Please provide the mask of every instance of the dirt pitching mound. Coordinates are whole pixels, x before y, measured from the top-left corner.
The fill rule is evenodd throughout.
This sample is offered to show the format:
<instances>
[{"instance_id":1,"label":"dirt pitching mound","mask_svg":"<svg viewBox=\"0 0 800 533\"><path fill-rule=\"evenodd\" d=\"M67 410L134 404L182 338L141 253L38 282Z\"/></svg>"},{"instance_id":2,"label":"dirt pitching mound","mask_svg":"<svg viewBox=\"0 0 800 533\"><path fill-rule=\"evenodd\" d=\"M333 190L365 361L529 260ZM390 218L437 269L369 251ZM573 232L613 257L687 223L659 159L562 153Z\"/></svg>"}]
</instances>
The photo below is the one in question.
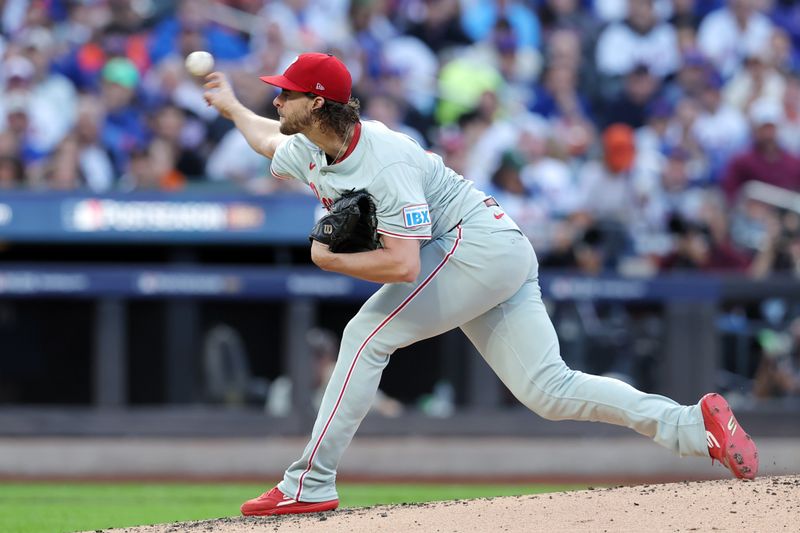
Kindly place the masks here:
<instances>
[{"instance_id":1,"label":"dirt pitching mound","mask_svg":"<svg viewBox=\"0 0 800 533\"><path fill-rule=\"evenodd\" d=\"M267 532L362 533L385 532L501 532L518 533L564 531L608 532L627 531L795 531L800 520L800 475L761 478L751 482L731 480L632 486L524 496L346 509L321 514L274 517L241 517L111 530L106 532L147 533L209 532L232 533L262 531Z\"/></svg>"}]
</instances>

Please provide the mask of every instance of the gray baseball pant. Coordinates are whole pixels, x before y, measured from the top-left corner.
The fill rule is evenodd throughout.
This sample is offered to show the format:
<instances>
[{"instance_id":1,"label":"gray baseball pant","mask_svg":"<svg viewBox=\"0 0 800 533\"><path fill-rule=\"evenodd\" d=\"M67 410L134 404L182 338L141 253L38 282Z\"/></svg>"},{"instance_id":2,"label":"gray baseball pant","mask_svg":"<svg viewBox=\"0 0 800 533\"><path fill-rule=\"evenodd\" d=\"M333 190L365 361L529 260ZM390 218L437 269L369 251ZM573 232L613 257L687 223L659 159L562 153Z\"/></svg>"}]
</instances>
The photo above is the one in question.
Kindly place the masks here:
<instances>
[{"instance_id":1,"label":"gray baseball pant","mask_svg":"<svg viewBox=\"0 0 800 533\"><path fill-rule=\"evenodd\" d=\"M699 405L683 406L664 396L644 393L619 380L587 374L569 369L560 356L557 336L541 298L538 280L538 263L530 243L518 230L510 229L507 217L496 218L497 210L481 206L470 213L460 225L421 249L421 273L415 283L386 284L369 299L345 328L335 369L327 386L310 439L301 458L287 469L279 490L301 502L325 501L337 498L335 479L338 462L371 406L384 369L394 350L460 327L508 389L528 408L546 419L599 421L628 427L681 455L708 456L704 425Z\"/></svg>"}]
</instances>

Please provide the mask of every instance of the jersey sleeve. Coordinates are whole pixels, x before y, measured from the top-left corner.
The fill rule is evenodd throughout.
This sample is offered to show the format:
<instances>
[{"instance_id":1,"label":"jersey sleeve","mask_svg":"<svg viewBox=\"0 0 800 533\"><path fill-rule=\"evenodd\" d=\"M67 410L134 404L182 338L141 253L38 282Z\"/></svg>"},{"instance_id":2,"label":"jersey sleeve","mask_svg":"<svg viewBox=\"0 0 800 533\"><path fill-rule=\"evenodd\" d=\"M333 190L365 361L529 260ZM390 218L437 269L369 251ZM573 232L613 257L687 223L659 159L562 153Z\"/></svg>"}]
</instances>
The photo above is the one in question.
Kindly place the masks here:
<instances>
[{"instance_id":1,"label":"jersey sleeve","mask_svg":"<svg viewBox=\"0 0 800 533\"><path fill-rule=\"evenodd\" d=\"M379 178L374 183L377 188L384 188L373 195L380 199L377 207L378 233L398 238L426 240L431 238L432 221L429 208L423 188L420 170L410 165L399 164L384 170Z\"/></svg>"},{"instance_id":2,"label":"jersey sleeve","mask_svg":"<svg viewBox=\"0 0 800 533\"><path fill-rule=\"evenodd\" d=\"M296 179L308 183L306 174L302 169L302 165L301 161L305 161L309 158L303 154L307 151L302 140L298 135L294 135L278 146L271 161L270 168L270 172L276 179L287 180Z\"/></svg>"}]
</instances>

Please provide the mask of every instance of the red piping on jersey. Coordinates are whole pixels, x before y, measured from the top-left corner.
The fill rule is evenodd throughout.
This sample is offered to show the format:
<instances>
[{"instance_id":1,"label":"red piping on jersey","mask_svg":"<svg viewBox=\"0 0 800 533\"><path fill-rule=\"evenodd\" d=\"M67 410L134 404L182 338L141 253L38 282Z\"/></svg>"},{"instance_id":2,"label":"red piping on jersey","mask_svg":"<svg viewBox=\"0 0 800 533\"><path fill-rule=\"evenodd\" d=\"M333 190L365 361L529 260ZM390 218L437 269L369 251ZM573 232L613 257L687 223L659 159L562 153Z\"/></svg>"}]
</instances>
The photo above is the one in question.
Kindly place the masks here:
<instances>
[{"instance_id":1,"label":"red piping on jersey","mask_svg":"<svg viewBox=\"0 0 800 533\"><path fill-rule=\"evenodd\" d=\"M402 234L390 232L386 230L380 229L376 229L377 233L405 239L410 239L425 240L431 238L431 234L423 235L412 235Z\"/></svg>"},{"instance_id":2,"label":"red piping on jersey","mask_svg":"<svg viewBox=\"0 0 800 533\"><path fill-rule=\"evenodd\" d=\"M355 123L353 132L353 136L347 149L337 160L331 164L335 164L341 162L347 158L354 150L360 138L361 132L361 125L360 121Z\"/></svg>"},{"instance_id":3,"label":"red piping on jersey","mask_svg":"<svg viewBox=\"0 0 800 533\"><path fill-rule=\"evenodd\" d=\"M301 497L304 478L311 469L314 459L324 437L339 407L356 364L363 350L369 341L417 296L433 279L438 274L453 255L457 249L462 239L462 228L459 224L456 238L452 248L438 265L412 293L408 296L368 335L366 339L359 348L349 368L345 380L334 407L309 457L308 466L299 478L299 484L295 499L302 502Z\"/></svg>"},{"instance_id":4,"label":"red piping on jersey","mask_svg":"<svg viewBox=\"0 0 800 533\"><path fill-rule=\"evenodd\" d=\"M281 180L289 180L293 178L286 176L282 176L274 172L270 165L270 172L272 175L274 177Z\"/></svg>"}]
</instances>

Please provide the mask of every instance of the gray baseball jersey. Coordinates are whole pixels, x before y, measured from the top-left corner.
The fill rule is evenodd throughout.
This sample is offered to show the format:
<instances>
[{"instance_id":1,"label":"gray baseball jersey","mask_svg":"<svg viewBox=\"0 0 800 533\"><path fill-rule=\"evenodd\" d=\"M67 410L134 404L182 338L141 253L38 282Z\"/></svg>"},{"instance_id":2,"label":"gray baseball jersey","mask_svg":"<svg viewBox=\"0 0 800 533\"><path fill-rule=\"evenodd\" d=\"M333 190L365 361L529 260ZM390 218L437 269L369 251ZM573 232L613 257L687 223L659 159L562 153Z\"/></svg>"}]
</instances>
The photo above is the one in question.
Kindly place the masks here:
<instances>
[{"instance_id":1,"label":"gray baseball jersey","mask_svg":"<svg viewBox=\"0 0 800 533\"><path fill-rule=\"evenodd\" d=\"M271 173L278 178L296 178L307 184L325 207L329 207L344 192L355 189L365 189L376 198L378 233L395 237L428 241L438 238L454 227L468 212L487 197L475 189L472 183L445 166L440 156L424 150L411 138L391 130L378 121L362 121L356 128L353 147L339 163L328 166L325 153L302 134L295 135L279 148L272 162ZM510 229L517 226L507 217L503 222Z\"/></svg>"},{"instance_id":2,"label":"gray baseball jersey","mask_svg":"<svg viewBox=\"0 0 800 533\"><path fill-rule=\"evenodd\" d=\"M376 199L380 234L423 240L420 274L415 282L386 284L370 297L344 330L337 363L324 394L310 440L301 458L288 468L278 489L299 501L315 502L336 499L335 479L338 462L371 405L383 371L395 349L460 327L506 386L525 405L544 418L599 421L627 426L681 455L709 456L700 405L683 406L663 396L645 394L618 380L585 374L568 368L560 357L557 336L543 304L538 281L538 263L531 245L500 205L488 205L484 194L443 164L439 156L426 152L411 139L376 122L363 121L343 159L329 166L324 153L304 136L296 134L278 149L272 162L272 173L281 178L295 178L307 182L326 208L346 190L366 188Z\"/></svg>"}]
</instances>

